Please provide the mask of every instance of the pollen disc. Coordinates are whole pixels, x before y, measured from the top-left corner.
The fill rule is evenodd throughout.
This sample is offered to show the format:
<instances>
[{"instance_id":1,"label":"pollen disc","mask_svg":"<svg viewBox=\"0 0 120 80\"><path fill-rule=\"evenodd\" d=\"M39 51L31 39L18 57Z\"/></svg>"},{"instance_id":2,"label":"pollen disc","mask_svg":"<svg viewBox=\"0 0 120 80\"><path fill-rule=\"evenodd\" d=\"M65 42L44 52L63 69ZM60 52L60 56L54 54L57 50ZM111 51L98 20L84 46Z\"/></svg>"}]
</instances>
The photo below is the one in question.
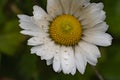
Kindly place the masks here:
<instances>
[{"instance_id":1,"label":"pollen disc","mask_svg":"<svg viewBox=\"0 0 120 80\"><path fill-rule=\"evenodd\" d=\"M69 46L73 46L79 42L81 38L82 32L82 28L79 20L73 16L71 15L62 15L57 17L52 21L54 22L51 22L49 30L50 37L56 42L54 43L57 43L61 45Z\"/></svg>"}]
</instances>

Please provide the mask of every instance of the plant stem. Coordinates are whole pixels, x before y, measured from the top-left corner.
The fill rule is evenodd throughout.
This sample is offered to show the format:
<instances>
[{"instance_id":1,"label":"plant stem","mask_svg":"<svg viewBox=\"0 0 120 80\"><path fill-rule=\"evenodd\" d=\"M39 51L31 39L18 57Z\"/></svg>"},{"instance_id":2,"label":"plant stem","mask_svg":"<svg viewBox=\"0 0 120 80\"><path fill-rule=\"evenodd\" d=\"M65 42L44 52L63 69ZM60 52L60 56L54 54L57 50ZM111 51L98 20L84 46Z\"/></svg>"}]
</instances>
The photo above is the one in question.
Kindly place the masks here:
<instances>
[{"instance_id":1,"label":"plant stem","mask_svg":"<svg viewBox=\"0 0 120 80\"><path fill-rule=\"evenodd\" d=\"M99 72L96 67L92 66L96 75L99 79L100 80L104 80L102 76Z\"/></svg>"}]
</instances>

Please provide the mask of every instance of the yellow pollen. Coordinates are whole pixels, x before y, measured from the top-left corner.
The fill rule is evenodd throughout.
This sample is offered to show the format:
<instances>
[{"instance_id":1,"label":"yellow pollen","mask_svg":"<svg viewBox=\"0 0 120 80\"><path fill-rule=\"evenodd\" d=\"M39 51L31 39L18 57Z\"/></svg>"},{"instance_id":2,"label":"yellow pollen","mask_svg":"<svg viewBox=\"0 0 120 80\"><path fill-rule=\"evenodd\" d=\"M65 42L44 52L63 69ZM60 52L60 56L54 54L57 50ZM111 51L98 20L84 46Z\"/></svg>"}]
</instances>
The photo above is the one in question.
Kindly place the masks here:
<instances>
[{"instance_id":1,"label":"yellow pollen","mask_svg":"<svg viewBox=\"0 0 120 80\"><path fill-rule=\"evenodd\" d=\"M82 32L82 30L80 22L78 19L71 15L64 15L66 14L59 16L55 18L55 19L50 25L49 32L50 36L55 42L56 43L62 45L69 46L73 46L79 42L81 38Z\"/></svg>"}]
</instances>

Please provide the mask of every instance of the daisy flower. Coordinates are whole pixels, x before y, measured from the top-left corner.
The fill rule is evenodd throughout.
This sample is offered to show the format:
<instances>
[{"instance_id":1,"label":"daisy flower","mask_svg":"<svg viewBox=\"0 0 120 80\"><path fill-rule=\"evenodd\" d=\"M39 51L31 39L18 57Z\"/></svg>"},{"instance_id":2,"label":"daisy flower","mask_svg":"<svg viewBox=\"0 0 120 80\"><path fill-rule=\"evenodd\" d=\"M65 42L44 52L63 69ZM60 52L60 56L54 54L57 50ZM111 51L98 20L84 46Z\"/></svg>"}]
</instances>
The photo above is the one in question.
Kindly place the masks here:
<instances>
[{"instance_id":1,"label":"daisy flower","mask_svg":"<svg viewBox=\"0 0 120 80\"><path fill-rule=\"evenodd\" d=\"M101 56L100 52L97 46L107 46L111 45L112 39L111 35L107 34L106 32L108 28L108 26L105 21L104 21L106 17L102 7L104 7L103 3L92 3L91 4L89 0L47 0L47 11L45 11L40 7L35 5L33 8L33 16L28 16L23 14L19 15L18 14L20 25L20 26L23 30L21 32L22 34L31 36L31 37L28 41L28 45L32 46L31 51L31 53L33 53L41 57L42 60L46 60L47 66L52 64L54 72L61 72L61 71L65 74L70 74L74 75L77 69L81 74L84 74L87 63L88 63L93 66L95 66L97 62L97 58Z\"/></svg>"}]
</instances>

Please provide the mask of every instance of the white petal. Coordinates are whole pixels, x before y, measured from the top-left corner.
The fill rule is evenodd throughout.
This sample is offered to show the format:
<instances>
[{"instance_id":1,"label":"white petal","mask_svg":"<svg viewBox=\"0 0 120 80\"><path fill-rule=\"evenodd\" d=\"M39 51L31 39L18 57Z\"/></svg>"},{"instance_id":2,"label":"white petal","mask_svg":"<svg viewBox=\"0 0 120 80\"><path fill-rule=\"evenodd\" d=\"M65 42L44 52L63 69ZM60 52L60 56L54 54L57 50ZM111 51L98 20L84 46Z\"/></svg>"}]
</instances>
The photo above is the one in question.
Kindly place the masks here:
<instances>
[{"instance_id":1,"label":"white petal","mask_svg":"<svg viewBox=\"0 0 120 80\"><path fill-rule=\"evenodd\" d=\"M54 18L59 15L62 14L62 8L60 3L59 0L47 0L47 10L48 14Z\"/></svg>"},{"instance_id":2,"label":"white petal","mask_svg":"<svg viewBox=\"0 0 120 80\"><path fill-rule=\"evenodd\" d=\"M81 38L84 40L90 43L91 43L101 46L110 46L112 42L112 38L113 39L111 35L108 34L103 32L94 31L92 32L86 33L82 33L85 35Z\"/></svg>"},{"instance_id":3,"label":"white petal","mask_svg":"<svg viewBox=\"0 0 120 80\"><path fill-rule=\"evenodd\" d=\"M22 29L24 29L34 31L40 31L40 29L38 25L36 24L35 23L35 22L32 18L32 17L25 15L18 15L18 16L20 20L19 19L20 24L19 24Z\"/></svg>"},{"instance_id":4,"label":"white petal","mask_svg":"<svg viewBox=\"0 0 120 80\"><path fill-rule=\"evenodd\" d=\"M55 72L60 72L61 70L61 66L60 53L61 55L60 50L60 46L57 46L56 49L56 54L54 55L53 62L53 68Z\"/></svg>"},{"instance_id":5,"label":"white petal","mask_svg":"<svg viewBox=\"0 0 120 80\"><path fill-rule=\"evenodd\" d=\"M18 25L23 29L24 29L32 31L40 31L39 25L38 27L36 24L35 24L31 22L32 23L28 22L22 22Z\"/></svg>"},{"instance_id":6,"label":"white petal","mask_svg":"<svg viewBox=\"0 0 120 80\"><path fill-rule=\"evenodd\" d=\"M41 29L45 32L48 32L49 27L50 23L46 20L40 20L36 21L36 22L40 29Z\"/></svg>"},{"instance_id":7,"label":"white petal","mask_svg":"<svg viewBox=\"0 0 120 80\"><path fill-rule=\"evenodd\" d=\"M36 36L46 35L48 33L45 33L45 30L41 29L40 30L40 26L39 29L31 29L33 28L29 29L31 28L27 29L26 27L26 30L21 30L23 31L19 32L25 35Z\"/></svg>"},{"instance_id":8,"label":"white petal","mask_svg":"<svg viewBox=\"0 0 120 80\"><path fill-rule=\"evenodd\" d=\"M97 24L102 23L100 22L104 22L105 18L106 18L105 13L104 11L99 11L93 14L91 14L85 15L88 17L86 18L82 21L81 22L82 25L84 25L83 28L88 28L93 27ZM89 15L91 16L88 16Z\"/></svg>"},{"instance_id":9,"label":"white petal","mask_svg":"<svg viewBox=\"0 0 120 80\"><path fill-rule=\"evenodd\" d=\"M100 24L94 25L96 26L89 29L84 30L84 33L88 33L88 34L95 31L100 32L106 32L108 29L108 25L104 22L102 23L98 23Z\"/></svg>"},{"instance_id":10,"label":"white petal","mask_svg":"<svg viewBox=\"0 0 120 80\"><path fill-rule=\"evenodd\" d=\"M81 45L83 49L84 48L85 51L85 48L87 53L91 53L94 57L98 58L101 57L100 51L99 51L98 47L92 44L88 43L84 41L82 41L79 43L80 47Z\"/></svg>"},{"instance_id":11,"label":"white petal","mask_svg":"<svg viewBox=\"0 0 120 80\"><path fill-rule=\"evenodd\" d=\"M30 38L28 41L28 45L36 46L40 45L45 44L51 41L48 36L47 34L40 34L39 36Z\"/></svg>"},{"instance_id":12,"label":"white petal","mask_svg":"<svg viewBox=\"0 0 120 80\"><path fill-rule=\"evenodd\" d=\"M56 47L54 43L52 42L50 42L46 44L40 46L34 47L31 49L31 53L35 53L39 56L41 56L42 61L43 59L48 60L52 59L53 58L55 53L56 53L56 52L55 48L56 50L55 46Z\"/></svg>"},{"instance_id":13,"label":"white petal","mask_svg":"<svg viewBox=\"0 0 120 80\"><path fill-rule=\"evenodd\" d=\"M50 16L40 7L39 6L35 6L33 7L34 11L33 10L34 17L33 17L35 21L41 29L43 29L46 33L48 31L49 21L51 21L52 20Z\"/></svg>"},{"instance_id":14,"label":"white petal","mask_svg":"<svg viewBox=\"0 0 120 80\"><path fill-rule=\"evenodd\" d=\"M65 74L67 74L71 73L72 74L73 73L74 75L73 69L76 68L74 57L74 53L72 47L66 47L62 46L61 49L61 63L62 69ZM74 71L75 71L75 70L74 69Z\"/></svg>"},{"instance_id":15,"label":"white petal","mask_svg":"<svg viewBox=\"0 0 120 80\"><path fill-rule=\"evenodd\" d=\"M93 27L97 24L103 22L104 22L105 18L106 18L105 13L102 9L103 8L103 4L101 3L97 4L94 3L90 4L87 8L82 11L81 10L80 16L81 14L80 19L84 19L81 21L81 23L83 26L83 28L86 28Z\"/></svg>"},{"instance_id":16,"label":"white petal","mask_svg":"<svg viewBox=\"0 0 120 80\"><path fill-rule=\"evenodd\" d=\"M70 12L70 7L72 3L72 0L67 1L69 0L60 0L63 8L64 13L63 11L64 14L69 14Z\"/></svg>"},{"instance_id":17,"label":"white petal","mask_svg":"<svg viewBox=\"0 0 120 80\"><path fill-rule=\"evenodd\" d=\"M34 12L33 10L34 18L37 20L43 19L43 17L47 15L45 11L40 7L35 5L33 8Z\"/></svg>"},{"instance_id":18,"label":"white petal","mask_svg":"<svg viewBox=\"0 0 120 80\"><path fill-rule=\"evenodd\" d=\"M84 74L85 70L87 64L86 57L85 57L82 55L86 53L81 53L84 52L80 50L82 49L78 46L76 46L75 49L75 60L78 71L82 74Z\"/></svg>"},{"instance_id":19,"label":"white petal","mask_svg":"<svg viewBox=\"0 0 120 80\"><path fill-rule=\"evenodd\" d=\"M19 24L22 29L25 29L31 31L39 31L39 33L42 29L43 30L46 32L48 31L49 22L46 20L36 20L32 17L25 15L18 15L19 19L20 18L19 22L21 23Z\"/></svg>"},{"instance_id":20,"label":"white petal","mask_svg":"<svg viewBox=\"0 0 120 80\"><path fill-rule=\"evenodd\" d=\"M60 72L61 70L61 66L60 62L61 64L60 59L60 55L59 54L55 56L54 57L53 64L53 68L55 72Z\"/></svg>"},{"instance_id":21,"label":"white petal","mask_svg":"<svg viewBox=\"0 0 120 80\"><path fill-rule=\"evenodd\" d=\"M75 12L75 15L77 11L83 6L90 3L88 2L91 0L73 0L71 5L70 8L70 14L74 14Z\"/></svg>"},{"instance_id":22,"label":"white petal","mask_svg":"<svg viewBox=\"0 0 120 80\"><path fill-rule=\"evenodd\" d=\"M82 14L84 12L91 13L97 11L103 10L104 6L103 3L93 3L89 4L86 8L85 6L83 11L82 9ZM82 15L85 17L85 14Z\"/></svg>"},{"instance_id":23,"label":"white petal","mask_svg":"<svg viewBox=\"0 0 120 80\"><path fill-rule=\"evenodd\" d=\"M71 74L74 75L75 75L76 71L76 64L74 64L74 66L71 71ZM75 63L75 62L74 61L74 63Z\"/></svg>"},{"instance_id":24,"label":"white petal","mask_svg":"<svg viewBox=\"0 0 120 80\"><path fill-rule=\"evenodd\" d=\"M87 7L83 7L82 11L80 13L81 17L85 18L87 16L85 15L91 14L97 11L97 12L103 10L104 5L102 4L104 3L93 3L89 4ZM86 14L83 14L84 13Z\"/></svg>"},{"instance_id":25,"label":"white petal","mask_svg":"<svg viewBox=\"0 0 120 80\"><path fill-rule=\"evenodd\" d=\"M97 58L101 57L100 56L100 53L98 48L94 45L88 43L84 41L81 41L79 44L80 48L84 51L84 54L83 54L86 58L89 64L93 65L94 66L95 66L97 62Z\"/></svg>"},{"instance_id":26,"label":"white petal","mask_svg":"<svg viewBox=\"0 0 120 80\"><path fill-rule=\"evenodd\" d=\"M53 59L49 59L51 60L47 60L46 63L48 66L52 64L53 63Z\"/></svg>"},{"instance_id":27,"label":"white petal","mask_svg":"<svg viewBox=\"0 0 120 80\"><path fill-rule=\"evenodd\" d=\"M33 36L39 36L40 34L40 32L34 31L23 30L19 33L26 35Z\"/></svg>"},{"instance_id":28,"label":"white petal","mask_svg":"<svg viewBox=\"0 0 120 80\"><path fill-rule=\"evenodd\" d=\"M26 15L22 14L18 15L17 15L20 20L20 22L23 21L28 22L32 22L32 20L31 16Z\"/></svg>"}]
</instances>

